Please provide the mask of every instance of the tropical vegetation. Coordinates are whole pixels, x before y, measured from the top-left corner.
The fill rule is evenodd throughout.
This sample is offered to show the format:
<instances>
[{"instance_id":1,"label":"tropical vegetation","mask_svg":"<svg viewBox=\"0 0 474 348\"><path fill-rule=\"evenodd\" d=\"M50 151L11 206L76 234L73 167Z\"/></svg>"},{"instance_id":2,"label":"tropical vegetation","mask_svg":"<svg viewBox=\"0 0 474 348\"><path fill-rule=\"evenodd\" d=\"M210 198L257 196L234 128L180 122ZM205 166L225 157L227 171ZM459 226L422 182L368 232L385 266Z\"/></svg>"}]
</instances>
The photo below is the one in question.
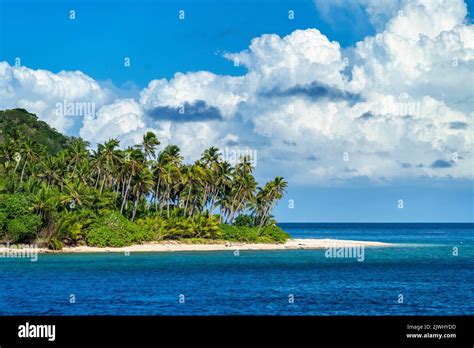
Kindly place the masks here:
<instances>
[{"instance_id":1,"label":"tropical vegetation","mask_svg":"<svg viewBox=\"0 0 474 348\"><path fill-rule=\"evenodd\" d=\"M185 162L177 145L162 146L153 131L144 134L141 144L121 149L118 139L111 139L93 148L83 139L64 136L23 109L0 111L0 240L12 242L29 242L33 240L59 250L63 245L124 246L148 241L177 240L187 241L222 240L252 242L284 242L289 236L277 227L271 213L274 206L283 196L288 183L281 177L276 177L261 187L256 183L252 160L244 155L234 166L223 159L216 147L207 148L198 160L191 163Z\"/></svg>"}]
</instances>

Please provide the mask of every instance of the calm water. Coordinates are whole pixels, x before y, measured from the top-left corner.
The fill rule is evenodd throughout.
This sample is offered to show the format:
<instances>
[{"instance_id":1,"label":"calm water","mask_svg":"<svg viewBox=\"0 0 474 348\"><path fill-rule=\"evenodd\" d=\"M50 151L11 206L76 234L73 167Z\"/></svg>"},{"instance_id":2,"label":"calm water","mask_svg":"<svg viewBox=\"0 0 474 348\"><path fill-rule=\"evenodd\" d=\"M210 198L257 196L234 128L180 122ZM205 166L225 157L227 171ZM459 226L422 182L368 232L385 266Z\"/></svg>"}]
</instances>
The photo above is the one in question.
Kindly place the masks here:
<instances>
[{"instance_id":1,"label":"calm water","mask_svg":"<svg viewBox=\"0 0 474 348\"><path fill-rule=\"evenodd\" d=\"M41 255L36 263L26 259L0 258L0 314L5 315L474 315L474 224L281 224L295 238L334 238L394 242L411 244L406 246L393 248L365 248L365 260L325 258L325 250L285 251L241 251L237 257L231 252L133 253L129 256L117 254ZM458 256L453 256L453 247L458 247ZM289 295L294 295L294 303L289 303ZM75 303L70 303L71 294L75 295ZM184 295L184 303L179 302L179 295ZM397 303L402 294L404 303Z\"/></svg>"}]
</instances>

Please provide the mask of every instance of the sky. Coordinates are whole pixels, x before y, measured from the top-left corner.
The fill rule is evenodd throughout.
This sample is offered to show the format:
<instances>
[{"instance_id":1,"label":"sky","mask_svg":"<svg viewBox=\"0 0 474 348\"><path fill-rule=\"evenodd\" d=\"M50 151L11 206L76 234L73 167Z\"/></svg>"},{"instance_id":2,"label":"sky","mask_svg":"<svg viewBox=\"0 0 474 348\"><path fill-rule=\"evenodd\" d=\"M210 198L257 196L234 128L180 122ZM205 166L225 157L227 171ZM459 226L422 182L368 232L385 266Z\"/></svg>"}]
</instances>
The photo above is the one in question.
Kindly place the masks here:
<instances>
[{"instance_id":1,"label":"sky","mask_svg":"<svg viewBox=\"0 0 474 348\"><path fill-rule=\"evenodd\" d=\"M21 107L33 112L62 132L82 137L94 144L115 136L124 147L139 142L143 133L152 129L164 144L178 144L187 158L196 159L204 148L213 145L232 151L250 151L256 154L256 176L261 184L277 175L284 176L289 183L287 194L275 210L276 220L286 222L471 222L474 218L472 139L474 95L474 28L471 21L474 2L431 0L314 0L142 1L46 1L0 0L0 109ZM81 106L85 102L90 108L68 111L58 105Z\"/></svg>"}]
</instances>

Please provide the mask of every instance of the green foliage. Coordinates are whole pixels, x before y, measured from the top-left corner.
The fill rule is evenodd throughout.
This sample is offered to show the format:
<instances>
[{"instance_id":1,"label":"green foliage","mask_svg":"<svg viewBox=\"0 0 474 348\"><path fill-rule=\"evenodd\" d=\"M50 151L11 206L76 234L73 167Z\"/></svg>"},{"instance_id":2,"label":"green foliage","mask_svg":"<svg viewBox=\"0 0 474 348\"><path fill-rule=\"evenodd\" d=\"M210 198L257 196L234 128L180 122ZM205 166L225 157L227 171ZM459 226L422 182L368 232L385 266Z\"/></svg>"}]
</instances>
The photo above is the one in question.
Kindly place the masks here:
<instances>
[{"instance_id":1,"label":"green foliage","mask_svg":"<svg viewBox=\"0 0 474 348\"><path fill-rule=\"evenodd\" d=\"M25 194L2 194L0 197L0 226L2 229L1 235L6 239L12 242L23 242L32 240L36 235L42 225L41 217L31 212L29 208L31 202L30 197Z\"/></svg>"},{"instance_id":2,"label":"green foliage","mask_svg":"<svg viewBox=\"0 0 474 348\"><path fill-rule=\"evenodd\" d=\"M224 239L253 242L268 242L283 241L288 237L279 229L273 226L272 209L283 196L287 183L282 177L276 177L259 188L253 173L255 169L250 156L242 156L234 166L219 156L219 149L211 146L203 152L200 159L192 163L185 162L177 145L170 145L159 150L160 141L153 132L146 132L140 144L121 149L118 139L110 139L93 149L83 139L64 136L24 109L0 110L0 238L16 241L26 241L36 238L56 250L65 245L89 244L99 246L121 246L153 240L165 240L220 241ZM222 221L236 226L220 225ZM218 210L220 215L211 215Z\"/></svg>"},{"instance_id":3,"label":"green foliage","mask_svg":"<svg viewBox=\"0 0 474 348\"><path fill-rule=\"evenodd\" d=\"M11 219L23 216L30 213L29 208L30 201L28 196L24 194L17 193L15 194L4 194L0 195L0 211L6 214L7 218Z\"/></svg>"},{"instance_id":4,"label":"green foliage","mask_svg":"<svg viewBox=\"0 0 474 348\"><path fill-rule=\"evenodd\" d=\"M200 215L196 217L191 221L196 239L197 238L205 238L218 239L222 237L222 233L219 227L220 224L218 220L215 216Z\"/></svg>"},{"instance_id":5,"label":"green foliage","mask_svg":"<svg viewBox=\"0 0 474 348\"><path fill-rule=\"evenodd\" d=\"M281 228L275 225L268 225L270 226L265 226L260 229L260 240L267 238L271 241L281 243L285 243L289 238L290 240L290 235L282 230Z\"/></svg>"},{"instance_id":6,"label":"green foliage","mask_svg":"<svg viewBox=\"0 0 474 348\"><path fill-rule=\"evenodd\" d=\"M63 135L52 128L46 123L37 119L36 115L30 113L23 109L14 109L8 110L0 111L0 129L2 134L11 133L17 133L45 147L49 153L56 153L65 148L70 141L70 138ZM0 138L0 144L2 141L1 136Z\"/></svg>"},{"instance_id":7,"label":"green foliage","mask_svg":"<svg viewBox=\"0 0 474 348\"><path fill-rule=\"evenodd\" d=\"M36 237L36 234L42 224L41 219L38 215L29 214L23 216L8 220L6 230L7 234L7 238L12 242L25 242L30 241Z\"/></svg>"},{"instance_id":8,"label":"green foliage","mask_svg":"<svg viewBox=\"0 0 474 348\"><path fill-rule=\"evenodd\" d=\"M247 214L240 214L235 220L235 226L239 226L240 227L244 226L249 227L253 227L254 225L254 218L251 216Z\"/></svg>"},{"instance_id":9,"label":"green foliage","mask_svg":"<svg viewBox=\"0 0 474 348\"><path fill-rule=\"evenodd\" d=\"M164 218L157 214L143 218L137 221L137 223L152 234L154 240L176 239L191 238L214 239L218 239L222 237L222 235L217 217L205 215L198 215L193 219L173 213L169 218Z\"/></svg>"},{"instance_id":10,"label":"green foliage","mask_svg":"<svg viewBox=\"0 0 474 348\"><path fill-rule=\"evenodd\" d=\"M146 230L153 234L153 239L159 241L169 237L167 230L167 221L159 215L154 216L149 216L142 218L137 221L137 224Z\"/></svg>"},{"instance_id":11,"label":"green foliage","mask_svg":"<svg viewBox=\"0 0 474 348\"><path fill-rule=\"evenodd\" d=\"M234 226L223 224L220 227L224 239L232 241L251 243L283 243L291 237L277 226L265 226L261 228L257 227L238 226Z\"/></svg>"},{"instance_id":12,"label":"green foliage","mask_svg":"<svg viewBox=\"0 0 474 348\"><path fill-rule=\"evenodd\" d=\"M8 223L7 214L4 212L0 211L0 240L3 234L6 229L7 221Z\"/></svg>"},{"instance_id":13,"label":"green foliage","mask_svg":"<svg viewBox=\"0 0 474 348\"><path fill-rule=\"evenodd\" d=\"M152 240L154 234L133 222L127 219L118 212L110 212L105 214L93 223L87 231L86 236L87 244L92 246L103 247L121 247Z\"/></svg>"},{"instance_id":14,"label":"green foliage","mask_svg":"<svg viewBox=\"0 0 474 348\"><path fill-rule=\"evenodd\" d=\"M65 211L56 214L54 218L55 222L55 234L59 240L65 241L69 244L75 244L81 240L87 229L97 218L96 214L92 211L88 209L80 209L82 210L71 211L73 212Z\"/></svg>"},{"instance_id":15,"label":"green foliage","mask_svg":"<svg viewBox=\"0 0 474 348\"><path fill-rule=\"evenodd\" d=\"M63 243L58 239L54 237L53 237L48 240L48 248L52 250L61 250L63 247Z\"/></svg>"}]
</instances>

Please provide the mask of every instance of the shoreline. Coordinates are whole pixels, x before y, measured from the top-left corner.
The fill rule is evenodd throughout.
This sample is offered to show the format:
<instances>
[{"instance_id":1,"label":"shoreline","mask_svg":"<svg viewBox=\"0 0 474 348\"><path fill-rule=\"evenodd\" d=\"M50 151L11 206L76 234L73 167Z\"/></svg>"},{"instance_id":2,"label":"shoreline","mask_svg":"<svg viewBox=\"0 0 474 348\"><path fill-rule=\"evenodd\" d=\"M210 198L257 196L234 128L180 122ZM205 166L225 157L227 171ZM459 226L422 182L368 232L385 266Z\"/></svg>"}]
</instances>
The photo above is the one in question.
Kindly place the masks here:
<instances>
[{"instance_id":1,"label":"shoreline","mask_svg":"<svg viewBox=\"0 0 474 348\"><path fill-rule=\"evenodd\" d=\"M356 247L393 247L400 246L401 244L370 241L340 240L338 239L289 239L285 244L231 242L207 244L188 244L175 241L157 242L153 242L123 247L95 247L85 246L65 247L61 250L52 250L44 248L29 248L29 250L34 250L40 253L68 254L75 253L103 253L118 252L122 253L129 252L167 252L196 251L227 251L264 250L313 250L329 248ZM0 247L0 253L19 251L27 249L21 249Z\"/></svg>"}]
</instances>

